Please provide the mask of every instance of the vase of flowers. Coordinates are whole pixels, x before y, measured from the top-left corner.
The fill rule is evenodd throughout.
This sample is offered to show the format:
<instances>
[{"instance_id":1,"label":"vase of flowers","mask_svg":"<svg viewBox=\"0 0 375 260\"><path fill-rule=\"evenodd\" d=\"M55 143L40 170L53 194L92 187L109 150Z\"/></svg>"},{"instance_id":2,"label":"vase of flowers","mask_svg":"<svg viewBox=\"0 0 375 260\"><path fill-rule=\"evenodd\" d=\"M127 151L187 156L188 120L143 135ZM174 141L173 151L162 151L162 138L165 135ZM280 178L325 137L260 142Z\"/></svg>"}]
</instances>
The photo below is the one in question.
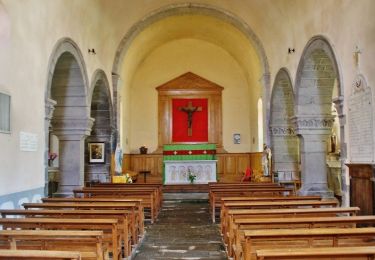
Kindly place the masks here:
<instances>
[{"instance_id":1,"label":"vase of flowers","mask_svg":"<svg viewBox=\"0 0 375 260\"><path fill-rule=\"evenodd\" d=\"M144 145L139 148L140 152L140 154L147 154L148 148Z\"/></svg>"},{"instance_id":2,"label":"vase of flowers","mask_svg":"<svg viewBox=\"0 0 375 260\"><path fill-rule=\"evenodd\" d=\"M51 152L49 152L48 155L48 166L51 167L53 166L53 162L57 157L58 156L57 153Z\"/></svg>"},{"instance_id":3,"label":"vase of flowers","mask_svg":"<svg viewBox=\"0 0 375 260\"><path fill-rule=\"evenodd\" d=\"M193 184L197 176L193 174L190 170L189 168L188 173L188 179L190 182L190 184Z\"/></svg>"}]
</instances>

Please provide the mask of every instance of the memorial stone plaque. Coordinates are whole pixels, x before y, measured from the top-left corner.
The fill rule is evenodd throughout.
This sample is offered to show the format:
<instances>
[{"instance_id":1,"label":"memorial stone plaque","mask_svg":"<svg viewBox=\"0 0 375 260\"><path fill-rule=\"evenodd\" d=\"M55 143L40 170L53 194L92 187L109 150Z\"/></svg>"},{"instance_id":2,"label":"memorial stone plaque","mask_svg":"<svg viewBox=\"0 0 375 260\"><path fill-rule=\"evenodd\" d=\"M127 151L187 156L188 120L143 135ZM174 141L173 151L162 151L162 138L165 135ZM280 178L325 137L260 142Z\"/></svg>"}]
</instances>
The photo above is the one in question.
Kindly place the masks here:
<instances>
[{"instance_id":1,"label":"memorial stone plaque","mask_svg":"<svg viewBox=\"0 0 375 260\"><path fill-rule=\"evenodd\" d=\"M371 162L373 159L373 114L372 95L371 88L367 86L365 79L362 75L358 75L353 84L353 90L349 100L349 110L348 114L349 120L349 128L350 150L350 160L353 162Z\"/></svg>"}]
</instances>

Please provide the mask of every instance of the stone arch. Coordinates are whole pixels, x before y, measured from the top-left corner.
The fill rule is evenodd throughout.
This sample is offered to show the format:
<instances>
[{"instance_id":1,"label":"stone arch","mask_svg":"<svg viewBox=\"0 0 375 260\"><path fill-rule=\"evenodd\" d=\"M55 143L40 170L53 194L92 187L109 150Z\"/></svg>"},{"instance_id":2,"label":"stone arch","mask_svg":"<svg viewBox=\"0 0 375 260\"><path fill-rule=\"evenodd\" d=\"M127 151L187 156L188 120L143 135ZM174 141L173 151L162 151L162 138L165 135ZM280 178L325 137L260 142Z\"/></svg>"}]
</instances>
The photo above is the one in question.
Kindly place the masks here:
<instances>
[{"instance_id":1,"label":"stone arch","mask_svg":"<svg viewBox=\"0 0 375 260\"><path fill-rule=\"evenodd\" d=\"M286 68L281 68L275 78L271 96L270 123L271 145L273 151L272 170L278 173L278 179L281 181L299 179L299 154L298 139L295 133L291 119L294 115L294 97L293 88L289 73Z\"/></svg>"},{"instance_id":2,"label":"stone arch","mask_svg":"<svg viewBox=\"0 0 375 260\"><path fill-rule=\"evenodd\" d=\"M331 134L332 128L335 118L332 114L333 102L338 113L338 119L340 119L340 134L343 138L344 123L342 111L343 101L343 93L342 82L335 53L332 46L326 38L322 36L314 36L307 44L304 50L298 67L296 79L296 101L294 122L296 133L303 138L303 146L300 144L301 158L301 174L303 185L300 191L303 194L317 194L329 197L333 195L331 190L328 189L327 182L328 173L326 165L327 145L327 141ZM338 89L335 97L333 93L334 89Z\"/></svg>"},{"instance_id":3,"label":"stone arch","mask_svg":"<svg viewBox=\"0 0 375 260\"><path fill-rule=\"evenodd\" d=\"M93 121L89 114L88 97L88 82L86 68L81 52L75 42L68 38L63 38L57 42L50 59L48 71L45 106L46 110L46 159L48 159L49 143L50 134L57 136L59 141L57 151L59 158L59 187L58 194L63 195L71 193L72 189L83 186L84 166L84 149L83 145L85 137L90 133Z\"/></svg>"},{"instance_id":4,"label":"stone arch","mask_svg":"<svg viewBox=\"0 0 375 260\"><path fill-rule=\"evenodd\" d=\"M268 61L263 45L258 37L247 23L237 16L227 11L217 7L209 5L196 3L183 3L179 4L172 4L158 9L152 12L142 19L133 25L122 39L117 49L112 69L113 95L115 113L115 117L117 118L118 102L117 97L119 89L119 78L121 67L121 63L133 41L137 36L141 32L150 25L160 20L168 17L189 14L199 14L214 17L227 22L242 32L256 50L261 64L263 75L261 80L265 89L265 96L263 102L263 107L268 109L270 86L270 73ZM268 111L266 111L266 118L265 122L268 123Z\"/></svg>"},{"instance_id":5,"label":"stone arch","mask_svg":"<svg viewBox=\"0 0 375 260\"><path fill-rule=\"evenodd\" d=\"M322 36L314 36L307 44L302 54L298 67L295 86L296 86L296 109L295 113L299 115L305 114L306 115L319 113L320 114L331 114L332 94L334 85L337 84L338 96L343 96L343 89L341 86L341 79L335 53L332 46L326 38ZM311 98L306 98L306 94L310 94Z\"/></svg>"},{"instance_id":6,"label":"stone arch","mask_svg":"<svg viewBox=\"0 0 375 260\"><path fill-rule=\"evenodd\" d=\"M103 70L98 69L94 73L91 81L90 94L90 105L91 103L90 116L95 119L91 133L86 139L85 144L85 181L108 181L110 176L110 162L111 154L114 150L113 145L114 128L113 117L113 110L110 89L108 80ZM105 164L89 164L89 156L88 143L92 142L105 142Z\"/></svg>"}]
</instances>

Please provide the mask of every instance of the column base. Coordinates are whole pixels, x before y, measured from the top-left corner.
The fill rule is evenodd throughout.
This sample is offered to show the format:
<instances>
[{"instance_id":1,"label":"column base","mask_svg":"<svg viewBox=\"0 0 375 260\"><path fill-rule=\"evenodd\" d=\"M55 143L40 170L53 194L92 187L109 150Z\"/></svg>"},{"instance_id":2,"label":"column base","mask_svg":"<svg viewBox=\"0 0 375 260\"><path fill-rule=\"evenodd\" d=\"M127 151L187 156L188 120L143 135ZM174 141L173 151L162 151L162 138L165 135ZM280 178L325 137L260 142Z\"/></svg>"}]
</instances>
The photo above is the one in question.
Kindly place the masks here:
<instances>
[{"instance_id":1,"label":"column base","mask_svg":"<svg viewBox=\"0 0 375 260\"><path fill-rule=\"evenodd\" d=\"M332 190L331 190L326 187L322 187L321 185L315 184L306 184L308 185L303 185L301 189L297 191L297 194L301 196L320 196L323 198L334 198L334 194Z\"/></svg>"},{"instance_id":2,"label":"column base","mask_svg":"<svg viewBox=\"0 0 375 260\"><path fill-rule=\"evenodd\" d=\"M82 188L82 186L74 185L59 185L57 192L53 193L53 197L73 197L73 190Z\"/></svg>"}]
</instances>

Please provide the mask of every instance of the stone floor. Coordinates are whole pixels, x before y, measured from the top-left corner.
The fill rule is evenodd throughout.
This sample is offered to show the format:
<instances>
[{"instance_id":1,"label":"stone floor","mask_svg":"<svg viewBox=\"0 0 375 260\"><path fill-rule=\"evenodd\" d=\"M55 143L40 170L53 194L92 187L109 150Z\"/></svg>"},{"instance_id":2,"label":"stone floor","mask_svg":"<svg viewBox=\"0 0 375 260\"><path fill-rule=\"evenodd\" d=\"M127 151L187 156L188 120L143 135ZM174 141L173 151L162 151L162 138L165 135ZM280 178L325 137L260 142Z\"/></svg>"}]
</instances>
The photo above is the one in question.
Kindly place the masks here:
<instances>
[{"instance_id":1,"label":"stone floor","mask_svg":"<svg viewBox=\"0 0 375 260\"><path fill-rule=\"evenodd\" d=\"M139 260L145 260L160 259L167 260L174 259L201 260L210 259L221 260L228 259L226 255L219 231L219 226L212 223L209 216L208 208L208 204L206 200L169 200L164 202L163 207L156 222L152 225L148 225L145 236L141 244L137 249L132 259Z\"/></svg>"}]
</instances>

